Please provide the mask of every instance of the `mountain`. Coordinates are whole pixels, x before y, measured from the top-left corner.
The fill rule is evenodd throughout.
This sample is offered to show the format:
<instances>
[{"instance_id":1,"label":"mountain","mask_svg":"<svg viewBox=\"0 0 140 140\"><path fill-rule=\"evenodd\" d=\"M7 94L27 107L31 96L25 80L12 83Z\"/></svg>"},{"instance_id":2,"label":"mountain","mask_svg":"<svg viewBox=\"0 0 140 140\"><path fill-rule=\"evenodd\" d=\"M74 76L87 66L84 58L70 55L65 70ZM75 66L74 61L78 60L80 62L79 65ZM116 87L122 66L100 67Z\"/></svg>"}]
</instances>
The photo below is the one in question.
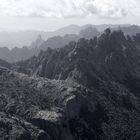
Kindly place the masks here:
<instances>
[{"instance_id":1,"label":"mountain","mask_svg":"<svg viewBox=\"0 0 140 140\"><path fill-rule=\"evenodd\" d=\"M86 28L79 33L78 35L74 34L67 34L63 36L55 36L50 38L45 41L46 40L43 40L41 35L38 35L38 36L35 41L33 41L29 47L23 47L21 48L15 47L12 49L11 50L5 47L0 48L0 58L9 62L15 62L24 60L28 59L33 56L39 54L40 50L45 50L50 47L51 48L59 48L63 47L72 41L77 41L81 38L86 38L90 39L99 34L99 32L95 29L91 27L87 28Z\"/></svg>"},{"instance_id":2,"label":"mountain","mask_svg":"<svg viewBox=\"0 0 140 140\"><path fill-rule=\"evenodd\" d=\"M91 27L88 27L84 28L85 29L79 31L79 34L78 32L74 34L70 34L72 32L69 32L69 34L66 34L63 36L55 36L48 39L42 43L41 44L38 48L38 49L42 50L46 50L48 48L61 48L73 41L77 41L81 38L91 39L95 37L95 36L99 36L99 34L100 34L96 28ZM72 31L75 30L73 27L74 27L76 28L77 26L76 27L73 25L72 24L70 29L73 28L73 30L70 31L74 32ZM35 46L37 45L34 45L38 43L33 43L35 44L31 46Z\"/></svg>"},{"instance_id":3,"label":"mountain","mask_svg":"<svg viewBox=\"0 0 140 140\"><path fill-rule=\"evenodd\" d=\"M6 47L2 47L4 48L0 48L0 59L2 59L8 62L12 62L11 63L24 60L28 59L33 56L37 54L38 54L39 51L35 49L30 49L26 47L18 48L16 47L12 49L11 50Z\"/></svg>"},{"instance_id":4,"label":"mountain","mask_svg":"<svg viewBox=\"0 0 140 140\"><path fill-rule=\"evenodd\" d=\"M28 46L34 41L35 41L39 34L40 35L41 35L43 39L43 40L47 40L49 38L56 36L64 36L66 34L79 34L80 30L82 30L86 28L91 27L95 28L100 32L101 32L105 29L109 27L112 28L118 27L119 25L106 25L108 24L96 25L89 24L81 26L79 26L74 24L72 25L71 25L58 29L54 31L38 31L34 30L28 31L18 31L16 32L0 31L0 47L7 47L11 49L11 48L18 47L20 48L24 46ZM122 27L126 27L130 25L128 25L120 25Z\"/></svg>"},{"instance_id":5,"label":"mountain","mask_svg":"<svg viewBox=\"0 0 140 140\"><path fill-rule=\"evenodd\" d=\"M38 35L37 39L31 43L32 44L28 47L31 49L35 48L38 49L40 45L42 45L43 44L45 40L43 40L41 35Z\"/></svg>"},{"instance_id":6,"label":"mountain","mask_svg":"<svg viewBox=\"0 0 140 140\"><path fill-rule=\"evenodd\" d=\"M126 24L101 24L97 25L91 24L85 24L87 25L83 25L82 28L83 29L90 27L95 28L100 32L102 32L106 29L109 28L114 29L114 28L118 29L120 27L128 27L132 25Z\"/></svg>"},{"instance_id":7,"label":"mountain","mask_svg":"<svg viewBox=\"0 0 140 140\"><path fill-rule=\"evenodd\" d=\"M20 48L24 46L29 46L35 39L36 41L37 36L40 35L45 39L48 38L45 36L47 36L46 32L40 31L25 31L11 32L1 31L0 34L0 47L6 47L11 48L18 47Z\"/></svg>"},{"instance_id":8,"label":"mountain","mask_svg":"<svg viewBox=\"0 0 140 140\"><path fill-rule=\"evenodd\" d=\"M55 31L52 31L48 32L48 37L59 36L64 36L66 34L78 34L80 31L82 27L74 24L70 25L69 25L59 29Z\"/></svg>"},{"instance_id":9,"label":"mountain","mask_svg":"<svg viewBox=\"0 0 140 140\"><path fill-rule=\"evenodd\" d=\"M39 47L41 47L39 46L45 42L45 40L43 40L41 35L38 35L38 36L35 41L32 42L29 46L30 47L25 46L20 48L19 47L15 47L11 49L9 49L6 47L1 47L0 50L0 59L2 59L6 61L14 63L12 62L15 62L20 61L28 59L33 56L38 54L40 51Z\"/></svg>"},{"instance_id":10,"label":"mountain","mask_svg":"<svg viewBox=\"0 0 140 140\"><path fill-rule=\"evenodd\" d=\"M24 46L30 46L31 43L35 41L38 36L41 35L43 40L47 40L49 38L56 36L64 36L66 34L78 34L81 29L81 27L76 25L71 25L57 30L55 31L50 31L46 32L42 31L24 31L12 32L4 31L0 31L0 47L6 47L11 48L18 47L20 48Z\"/></svg>"},{"instance_id":11,"label":"mountain","mask_svg":"<svg viewBox=\"0 0 140 140\"><path fill-rule=\"evenodd\" d=\"M75 73L80 74L86 75L85 73L86 71L82 68L88 68L88 69L91 73L91 75L96 75L92 72L92 68L99 71L95 74L101 73L103 75L112 79L116 79L116 81L124 82L125 78L129 77L130 78L139 77L139 57L140 53L138 47L137 49L136 43L134 40L129 37L125 37L122 31L115 31L111 32L108 28L99 38L95 37L96 38L88 40L84 39L81 39L77 42L72 42L68 45L61 49L54 49L48 48L48 50L44 52L41 52L39 55L28 60L20 63L19 64L25 68L31 69L32 73L32 74L36 74L40 76L45 77L52 79L60 79L64 80L70 77L75 77ZM86 78L82 77L81 80ZM111 71L111 76L110 74ZM100 76L103 77L105 76ZM133 80L132 78L131 81Z\"/></svg>"},{"instance_id":12,"label":"mountain","mask_svg":"<svg viewBox=\"0 0 140 140\"><path fill-rule=\"evenodd\" d=\"M50 47L51 48L59 48L63 47L72 41L76 41L80 38L79 37L78 35L66 35L62 37L61 36L57 36L50 38L46 41L41 38L41 36L37 36L39 37L33 42L31 44L29 47L23 46L25 47L20 48L16 47L12 49L11 50L6 47L4 47L0 48L0 59L2 59L6 61L14 63L12 62L15 62L20 61L28 59L33 56L36 55L38 55L41 50L45 50Z\"/></svg>"},{"instance_id":13,"label":"mountain","mask_svg":"<svg viewBox=\"0 0 140 140\"><path fill-rule=\"evenodd\" d=\"M139 33L140 33L140 27L136 25L130 25L132 26L124 27L119 27L119 29L123 31L126 35L134 36Z\"/></svg>"},{"instance_id":14,"label":"mountain","mask_svg":"<svg viewBox=\"0 0 140 140\"><path fill-rule=\"evenodd\" d=\"M22 42L21 39L23 39L23 41L27 40L27 37L30 41L34 38L35 38L33 42L30 45L19 48L21 46L15 47L12 49L11 50L6 47L4 47L0 48L0 59L2 59L9 62L15 62L28 59L29 58L35 55L39 55L37 54L41 51L39 50L46 50L48 47L53 48L60 48L66 45L72 41L76 41L80 39L81 38L91 39L95 37L95 36L99 36L104 28L109 27L113 30L117 30L119 29L123 31L125 35L135 36L135 35L140 33L140 27L135 25L105 25L107 24L99 25L92 25L88 24L83 26L71 25L55 31L53 32L45 33L47 32L32 32L30 31L26 32L22 32L20 35L20 32L12 34L13 33L8 33L4 32L4 35L1 35L1 36L3 40L1 41L4 41L6 37L10 36L10 38L13 42L15 40L21 42ZM12 44L9 40L8 42L11 44ZM44 38L48 38L49 39L44 39ZM26 44L28 43L24 43L22 44ZM41 33L40 34L40 35L37 34ZM73 33L75 34L70 34ZM50 35L50 39L49 37Z\"/></svg>"},{"instance_id":15,"label":"mountain","mask_svg":"<svg viewBox=\"0 0 140 140\"><path fill-rule=\"evenodd\" d=\"M84 29L79 32L79 34L80 38L91 39L92 39L96 36L99 36L100 34L100 33L96 28L90 27L88 27Z\"/></svg>"},{"instance_id":16,"label":"mountain","mask_svg":"<svg viewBox=\"0 0 140 140\"><path fill-rule=\"evenodd\" d=\"M7 112L7 114L21 118L42 130L50 138L56 140L58 139L63 140L121 140L127 139L128 140L138 140L140 137L140 97L139 93L140 89L140 51L138 47L139 43L129 36L126 37L122 31L111 31L110 29L106 29L100 36L89 40L82 38L76 42L72 42L65 46L59 49L53 49L49 48L45 51L41 51L39 55L31 58L26 61L18 62L13 66L12 71L16 71L15 74L7 74L8 79L3 79L2 83L4 83L7 89L3 96L2 112ZM9 101L15 105L8 105ZM11 91L11 87L13 89L14 97ZM17 72L28 74L29 75L20 74Z\"/></svg>"},{"instance_id":17,"label":"mountain","mask_svg":"<svg viewBox=\"0 0 140 140\"><path fill-rule=\"evenodd\" d=\"M41 50L47 50L47 48L53 48L51 49L56 48L62 48L63 47L72 41L78 41L79 38L81 38L77 35L73 34L68 34L61 37L62 36L56 36L52 37L45 41L43 41L45 42L41 44L38 48Z\"/></svg>"}]
</instances>

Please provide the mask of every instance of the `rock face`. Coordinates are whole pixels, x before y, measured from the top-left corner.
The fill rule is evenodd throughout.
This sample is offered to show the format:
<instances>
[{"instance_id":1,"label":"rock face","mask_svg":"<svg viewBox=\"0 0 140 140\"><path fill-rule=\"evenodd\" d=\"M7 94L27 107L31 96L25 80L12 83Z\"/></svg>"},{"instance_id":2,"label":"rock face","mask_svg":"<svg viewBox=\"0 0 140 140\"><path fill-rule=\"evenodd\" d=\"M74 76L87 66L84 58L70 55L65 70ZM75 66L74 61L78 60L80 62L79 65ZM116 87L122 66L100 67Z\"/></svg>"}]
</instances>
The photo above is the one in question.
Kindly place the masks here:
<instances>
[{"instance_id":1,"label":"rock face","mask_svg":"<svg viewBox=\"0 0 140 140\"><path fill-rule=\"evenodd\" d=\"M7 140L5 139L12 140L10 139L15 140L32 140L30 139L39 140L45 140L50 139L48 135L47 135L45 131L41 130L40 130L36 127L32 125L33 124L27 122L24 120L22 120L16 117L10 116L4 113L0 112L0 139L3 140Z\"/></svg>"},{"instance_id":2,"label":"rock face","mask_svg":"<svg viewBox=\"0 0 140 140\"><path fill-rule=\"evenodd\" d=\"M38 140L63 139L73 139L73 135L72 135L68 125L67 118L72 118L79 114L75 111L72 111L72 107L71 102L75 101L76 94L75 92L79 87L80 89L77 91L82 92L82 87L80 88L79 85L69 80L63 81L52 80L36 77L29 77L25 74L21 74L2 68L0 70L0 110L0 125L1 123L0 132L0 139L7 139L20 140L29 139L29 140L33 139Z\"/></svg>"},{"instance_id":3,"label":"rock face","mask_svg":"<svg viewBox=\"0 0 140 140\"><path fill-rule=\"evenodd\" d=\"M43 40L41 35L38 35L37 39L31 43L32 44L28 47L31 49L34 49L32 48L37 49L38 49L39 46L43 44L41 43L44 43L45 40Z\"/></svg>"},{"instance_id":4,"label":"rock face","mask_svg":"<svg viewBox=\"0 0 140 140\"><path fill-rule=\"evenodd\" d=\"M12 70L4 69L0 69L0 123L10 125L10 128L5 127L0 128L0 133L1 139L16 140L24 139L47 140L47 139L54 140L133 140L140 140L140 97L139 93L140 89L140 58L139 43L129 37L125 37L122 31L111 31L110 29L106 29L102 35L89 40L81 39L77 42L73 42L61 49L49 49L44 52L42 51L37 57L33 57L27 61L20 62L13 66Z\"/></svg>"}]
</instances>

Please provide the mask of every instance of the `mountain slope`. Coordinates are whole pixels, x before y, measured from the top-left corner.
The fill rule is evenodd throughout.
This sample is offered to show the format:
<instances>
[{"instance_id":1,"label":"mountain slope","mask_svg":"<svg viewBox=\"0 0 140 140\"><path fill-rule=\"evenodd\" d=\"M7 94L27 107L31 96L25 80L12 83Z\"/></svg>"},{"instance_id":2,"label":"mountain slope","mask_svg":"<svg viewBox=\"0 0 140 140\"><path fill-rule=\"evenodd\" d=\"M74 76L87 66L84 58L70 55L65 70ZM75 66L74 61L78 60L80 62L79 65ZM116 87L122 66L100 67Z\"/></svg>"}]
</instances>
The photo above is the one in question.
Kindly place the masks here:
<instances>
[{"instance_id":1,"label":"mountain slope","mask_svg":"<svg viewBox=\"0 0 140 140\"><path fill-rule=\"evenodd\" d=\"M2 133L1 138L11 140L9 139L13 138L13 140L22 139L29 139L44 140L48 139L59 140L57 139L64 140L86 140L84 139L91 140L113 140L111 139L120 140L126 139L129 140L138 140L140 136L139 130L140 128L140 105L140 98L136 96L128 89L124 85L114 81L104 81L97 75L96 80L95 78L92 85L92 89L76 83L72 79L60 80L51 80L44 78L36 77L32 76L32 77L7 70L2 70L0 77L0 100L0 122L4 125L0 131ZM96 84L97 80L101 81L100 83ZM5 114L9 116L4 119ZM5 131L8 131L8 135L6 135ZM10 126L10 128L4 127L6 126ZM15 129L16 135L14 132Z\"/></svg>"},{"instance_id":2,"label":"mountain slope","mask_svg":"<svg viewBox=\"0 0 140 140\"><path fill-rule=\"evenodd\" d=\"M39 46L43 44L41 43L44 43L45 40L43 40L41 35L38 35L37 39L31 43L32 44L28 47L31 49L36 48L37 50Z\"/></svg>"},{"instance_id":3,"label":"mountain slope","mask_svg":"<svg viewBox=\"0 0 140 140\"><path fill-rule=\"evenodd\" d=\"M51 90L42 88L41 92L46 91L45 97L49 94L51 99L47 97L48 101L53 101L50 107L59 108L64 113L61 113L62 117L63 118L58 121L59 127L55 126L55 131L60 133L62 137L57 136L52 139L57 139L64 140L62 139L81 140L119 140L138 140L140 137L140 93L139 95L140 87L140 49L136 46L140 44L128 36L126 38L122 31L111 31L110 29L106 29L102 35L89 40L81 39L77 42L72 42L63 48L57 49L49 49L43 53L43 51L37 56L25 61L17 63L14 68L16 71L25 73L36 76L41 76L43 80L46 77L53 80L49 81L57 81L58 89L54 86ZM43 116L37 126L41 127L51 137L54 135L50 133L49 129L54 133L54 128L52 129L48 126L43 127L41 121L46 122L47 114L43 113ZM62 84L65 89L59 90ZM67 131L67 138L63 137ZM63 97L68 94L68 99ZM64 85L59 81L64 81ZM50 83L46 82L46 86ZM60 91L60 93L56 93L56 91ZM52 104L56 103L54 107ZM47 105L43 108L46 109ZM68 88L72 86L72 88Z\"/></svg>"},{"instance_id":4,"label":"mountain slope","mask_svg":"<svg viewBox=\"0 0 140 140\"><path fill-rule=\"evenodd\" d=\"M97 30L90 28L90 31L89 28L87 28L83 30L82 31L79 35L71 34L67 34L63 36L55 36L47 39L46 41L42 39L41 35L39 35L35 41L31 43L32 44L28 47L30 48L26 47L18 48L16 47L12 49L11 50L5 47L4 48L0 48L0 58L9 62L15 62L24 60L28 59L33 56L38 54L40 51L41 50L45 50L50 47L51 48L61 48L63 47L72 41L77 41L81 38L87 38L88 36L88 39L92 38L100 33Z\"/></svg>"},{"instance_id":5,"label":"mountain slope","mask_svg":"<svg viewBox=\"0 0 140 140\"><path fill-rule=\"evenodd\" d=\"M27 139L32 140L32 139L36 140L40 140L65 139L65 140L69 139L73 139L73 135L72 135L69 127L67 127L68 123L65 119L71 117L75 116L77 114L76 110L74 111L71 107L71 101L75 99L75 92L77 89L80 94L84 88L79 89L80 87L79 85L73 82L67 80L65 81L60 81L45 79L37 77L30 77L26 75L14 72L7 69L0 69L1 72L0 75L0 125L1 123L0 130L0 139L3 140L7 139L9 140L13 139L14 140L21 140Z\"/></svg>"},{"instance_id":6,"label":"mountain slope","mask_svg":"<svg viewBox=\"0 0 140 140\"><path fill-rule=\"evenodd\" d=\"M0 60L0 67L8 68L12 67L12 64L9 63L1 59Z\"/></svg>"},{"instance_id":7,"label":"mountain slope","mask_svg":"<svg viewBox=\"0 0 140 140\"><path fill-rule=\"evenodd\" d=\"M32 31L13 33L8 33L2 32L1 35L2 38L0 38L2 44L6 39L8 43L12 45L14 43L16 44L14 45L13 45L11 50L2 46L10 46L6 44L5 45L3 44L0 49L0 59L2 59L9 62L15 62L28 59L29 58L33 56L38 54L40 51L41 50L46 50L48 47L53 48L59 48L63 47L72 41L76 41L80 39L81 38L91 39L95 37L95 36L99 36L102 31L106 28L109 27L114 30L122 29L121 30L125 33L123 34L132 36L137 34L140 33L140 27L135 25L105 25L107 24L99 25L92 25L88 24L83 26L71 25L55 31L51 32ZM21 47L24 46L29 46L29 48L27 47ZM17 46L21 48L14 47ZM19 43L19 44L17 43L18 41ZM22 46L20 45L23 44Z\"/></svg>"},{"instance_id":8,"label":"mountain slope","mask_svg":"<svg viewBox=\"0 0 140 140\"><path fill-rule=\"evenodd\" d=\"M72 34L68 34L61 37L62 36L55 36L50 38L42 43L38 48L41 50L47 50L47 48L52 48L53 49L57 48L61 48L68 44L72 41L76 41L79 40L80 37L78 35Z\"/></svg>"},{"instance_id":9,"label":"mountain slope","mask_svg":"<svg viewBox=\"0 0 140 140\"><path fill-rule=\"evenodd\" d=\"M77 71L85 75L86 69L83 68L88 68L89 71L94 75L93 73L97 74L98 73L102 73L101 77L106 77L104 75L109 78L113 78L117 81L119 80L121 83L127 77L131 75L135 76L135 77L139 78L139 64L140 52L138 48L135 46L136 42L130 39L125 37L122 31L116 31L112 32L108 29L98 38L90 39L92 40L81 39L77 42L72 42L68 45L61 49L48 49L47 51L43 52L42 52L38 55L40 56L34 57L19 64L25 68L30 68L32 72L44 77L47 77L53 79L66 79L66 78L75 76L75 72ZM112 77L110 77L109 71L110 72ZM81 79L83 78L82 76Z\"/></svg>"},{"instance_id":10,"label":"mountain slope","mask_svg":"<svg viewBox=\"0 0 140 140\"><path fill-rule=\"evenodd\" d=\"M11 63L24 60L28 59L33 56L38 54L39 50L33 49L29 49L26 47L18 48L16 47L12 49L11 50L5 47L4 48L0 48L0 59L2 59L8 62L12 62Z\"/></svg>"}]
</instances>

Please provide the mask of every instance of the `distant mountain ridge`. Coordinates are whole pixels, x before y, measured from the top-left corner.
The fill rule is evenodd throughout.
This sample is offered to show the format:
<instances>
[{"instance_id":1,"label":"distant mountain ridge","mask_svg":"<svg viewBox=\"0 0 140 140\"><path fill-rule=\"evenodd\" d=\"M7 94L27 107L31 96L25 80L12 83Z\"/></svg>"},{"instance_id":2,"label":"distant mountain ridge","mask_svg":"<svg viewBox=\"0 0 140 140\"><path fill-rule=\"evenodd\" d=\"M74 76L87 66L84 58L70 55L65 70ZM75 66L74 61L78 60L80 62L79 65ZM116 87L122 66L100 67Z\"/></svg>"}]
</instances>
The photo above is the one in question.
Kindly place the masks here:
<instances>
[{"instance_id":1,"label":"distant mountain ridge","mask_svg":"<svg viewBox=\"0 0 140 140\"><path fill-rule=\"evenodd\" d=\"M92 27L89 27L81 31L78 35L74 34L66 34L63 36L56 36L49 38L45 41L42 37L41 35L38 35L37 39L30 44L29 47L24 46L26 47L18 48L16 47L12 49L11 50L5 47L1 48L0 49L0 58L5 60L9 62L15 62L27 59L33 56L34 55L39 55L37 54L41 51L39 50L45 50L50 47L51 48L60 48L66 45L72 41L77 41L81 38L85 38L88 37L88 39L93 38L93 37L98 35L100 33L95 29L93 27L92 33L90 29L88 28L92 29ZM91 33L88 32L90 31Z\"/></svg>"},{"instance_id":2,"label":"distant mountain ridge","mask_svg":"<svg viewBox=\"0 0 140 140\"><path fill-rule=\"evenodd\" d=\"M25 60L38 53L38 51L34 49L32 50L26 47L21 48L17 48L17 47L12 49L12 50L9 49L5 47L4 48L0 48L0 58L4 60L12 63L15 62Z\"/></svg>"},{"instance_id":3,"label":"distant mountain ridge","mask_svg":"<svg viewBox=\"0 0 140 140\"><path fill-rule=\"evenodd\" d=\"M33 34L35 38L35 36L37 36L35 40L29 45L21 48L16 47L12 49L11 50L5 47L0 48L0 58L9 62L15 62L27 59L35 55L38 55L41 49L42 50L46 50L48 47L53 48L60 48L66 45L72 41L77 41L81 38L91 39L95 37L100 35L106 27L109 27L113 29L111 30L122 30L126 36L128 35L133 36L139 33L140 33L140 27L135 25L130 26L128 25L121 25L123 26L115 25L87 25L83 26L71 25L67 27L65 27L63 28L54 32L49 32L47 35L48 40L44 39L47 33L43 32L38 32ZM40 33L40 35L37 35L37 33ZM27 39L31 40L33 39L29 39L33 36ZM30 31L29 33L31 33ZM20 41L19 39L18 41ZM75 34L72 34L73 33Z\"/></svg>"},{"instance_id":4,"label":"distant mountain ridge","mask_svg":"<svg viewBox=\"0 0 140 140\"><path fill-rule=\"evenodd\" d=\"M56 36L64 36L66 34L79 34L80 30L82 30L88 27L92 27L95 28L100 31L100 32L109 27L110 27L114 28L120 26L118 25L109 25L105 24L101 25L93 25L89 24L81 26L76 25L72 24L74 25L70 25L62 28L55 31L47 31L49 32L41 31L24 31L12 32L4 31L0 31L0 47L6 47L11 48L18 47L20 48L24 46L28 46L36 39L38 35L41 35L44 40L46 40L51 37ZM127 25L121 25L124 26L129 26Z\"/></svg>"}]
</instances>

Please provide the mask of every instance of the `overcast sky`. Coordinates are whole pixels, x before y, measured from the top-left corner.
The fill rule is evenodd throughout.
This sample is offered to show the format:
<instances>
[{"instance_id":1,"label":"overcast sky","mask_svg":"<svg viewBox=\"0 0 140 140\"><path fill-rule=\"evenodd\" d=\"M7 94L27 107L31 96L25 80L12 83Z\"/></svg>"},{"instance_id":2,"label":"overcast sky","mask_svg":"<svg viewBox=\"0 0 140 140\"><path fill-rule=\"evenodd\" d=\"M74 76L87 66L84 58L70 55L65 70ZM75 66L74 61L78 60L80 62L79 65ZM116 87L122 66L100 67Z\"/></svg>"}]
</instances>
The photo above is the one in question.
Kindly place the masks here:
<instances>
[{"instance_id":1,"label":"overcast sky","mask_svg":"<svg viewBox=\"0 0 140 140\"><path fill-rule=\"evenodd\" d=\"M40 30L54 30L61 27L71 24L76 24L80 25L87 24L109 24L107 23L116 24L136 24L140 25L140 0L0 0L0 30L35 30L33 29Z\"/></svg>"}]
</instances>

